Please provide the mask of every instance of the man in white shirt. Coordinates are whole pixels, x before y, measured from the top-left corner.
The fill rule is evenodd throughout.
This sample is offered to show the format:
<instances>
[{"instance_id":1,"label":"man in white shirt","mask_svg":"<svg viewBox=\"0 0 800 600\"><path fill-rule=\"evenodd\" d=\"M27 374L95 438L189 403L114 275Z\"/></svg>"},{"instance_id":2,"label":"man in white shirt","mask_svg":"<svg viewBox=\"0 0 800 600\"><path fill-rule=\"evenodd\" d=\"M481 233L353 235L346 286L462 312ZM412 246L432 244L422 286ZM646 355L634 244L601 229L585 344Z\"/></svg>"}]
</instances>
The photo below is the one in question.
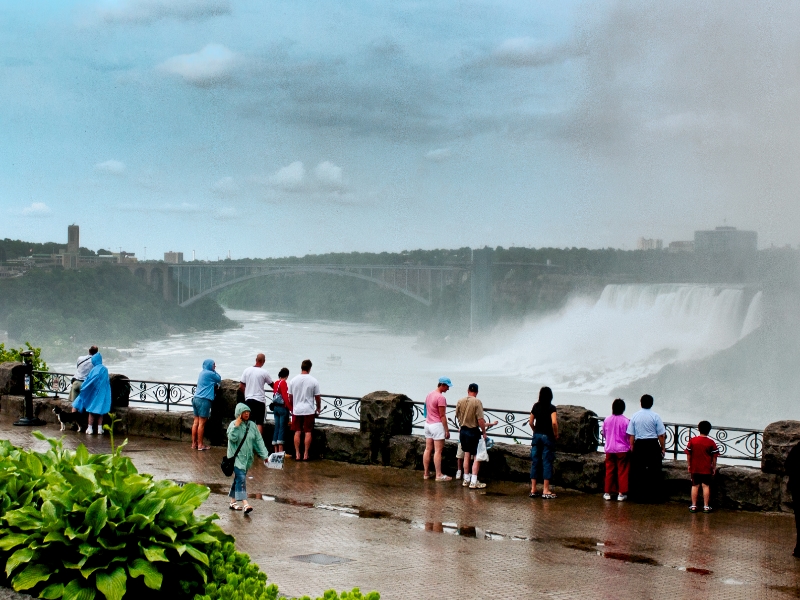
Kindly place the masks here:
<instances>
[{"instance_id":1,"label":"man in white shirt","mask_svg":"<svg viewBox=\"0 0 800 600\"><path fill-rule=\"evenodd\" d=\"M295 455L296 460L309 460L309 451L311 446L315 417L321 412L321 399L319 382L309 374L313 363L307 359L301 362L301 374L294 377L289 384L289 403L292 408L292 418L291 429L294 433ZM301 441L304 441L304 453L301 459Z\"/></svg>"},{"instance_id":2,"label":"man in white shirt","mask_svg":"<svg viewBox=\"0 0 800 600\"><path fill-rule=\"evenodd\" d=\"M263 424L265 420L266 406L266 397L264 387L267 383L271 388L274 382L269 373L263 367L265 363L265 354L259 353L256 358L255 365L245 369L240 379L240 384L239 389L243 394L245 399L245 403L250 409L250 421L256 423L258 428L259 432L263 434Z\"/></svg>"},{"instance_id":3,"label":"man in white shirt","mask_svg":"<svg viewBox=\"0 0 800 600\"><path fill-rule=\"evenodd\" d=\"M88 374L92 368L91 357L98 352L98 347L94 345L89 348L89 354L78 357L76 372L72 379L70 391L68 400L72 403L80 392L82 384Z\"/></svg>"}]
</instances>

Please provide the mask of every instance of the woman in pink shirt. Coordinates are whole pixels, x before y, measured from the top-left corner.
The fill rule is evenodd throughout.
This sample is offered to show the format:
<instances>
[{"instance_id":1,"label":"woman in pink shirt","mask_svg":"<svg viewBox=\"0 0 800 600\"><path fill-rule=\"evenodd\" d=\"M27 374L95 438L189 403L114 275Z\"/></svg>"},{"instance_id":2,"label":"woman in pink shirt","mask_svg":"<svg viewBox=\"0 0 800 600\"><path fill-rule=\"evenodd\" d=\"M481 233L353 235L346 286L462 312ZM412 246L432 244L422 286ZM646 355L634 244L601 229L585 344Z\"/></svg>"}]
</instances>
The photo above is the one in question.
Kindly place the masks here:
<instances>
[{"instance_id":1,"label":"woman in pink shirt","mask_svg":"<svg viewBox=\"0 0 800 600\"><path fill-rule=\"evenodd\" d=\"M606 454L605 465L606 469L605 478L605 487L604 500L612 500L612 494L618 494L617 501L623 501L627 499L628 487L629 458L630 446L629 437L626 432L630 420L623 415L625 408L625 402L621 399L615 399L612 404L612 414L604 419L602 428L605 441L605 450Z\"/></svg>"}]
</instances>

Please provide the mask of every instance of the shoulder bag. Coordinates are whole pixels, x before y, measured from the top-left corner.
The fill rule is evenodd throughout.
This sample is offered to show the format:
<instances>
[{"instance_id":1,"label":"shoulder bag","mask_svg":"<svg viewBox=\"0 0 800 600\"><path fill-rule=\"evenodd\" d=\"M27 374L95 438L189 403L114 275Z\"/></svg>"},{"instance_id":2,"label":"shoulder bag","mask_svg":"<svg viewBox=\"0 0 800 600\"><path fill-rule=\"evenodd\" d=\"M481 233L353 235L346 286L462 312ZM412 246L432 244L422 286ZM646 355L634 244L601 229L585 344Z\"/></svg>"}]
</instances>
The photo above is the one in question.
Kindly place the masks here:
<instances>
[{"instance_id":1,"label":"shoulder bag","mask_svg":"<svg viewBox=\"0 0 800 600\"><path fill-rule=\"evenodd\" d=\"M238 454L247 438L249 431L249 420L246 425L246 430L244 436L237 449L232 457L223 457L222 461L220 466L223 473L227 476L233 476L235 460Z\"/></svg>"}]
</instances>

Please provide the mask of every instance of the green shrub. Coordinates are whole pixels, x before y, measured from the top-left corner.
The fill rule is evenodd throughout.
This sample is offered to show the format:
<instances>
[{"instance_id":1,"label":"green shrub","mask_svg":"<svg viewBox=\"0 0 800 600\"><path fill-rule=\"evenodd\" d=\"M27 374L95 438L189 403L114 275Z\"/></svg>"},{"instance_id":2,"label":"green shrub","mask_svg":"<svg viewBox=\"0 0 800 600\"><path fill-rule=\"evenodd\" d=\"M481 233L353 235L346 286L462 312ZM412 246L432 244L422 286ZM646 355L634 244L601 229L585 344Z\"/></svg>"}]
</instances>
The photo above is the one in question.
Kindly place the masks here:
<instances>
[{"instance_id":1,"label":"green shrub","mask_svg":"<svg viewBox=\"0 0 800 600\"><path fill-rule=\"evenodd\" d=\"M48 367L44 360L41 359L41 348L34 347L28 342L25 343L26 348L22 348L16 349L12 347L6 349L4 344L0 342L0 363L7 362L23 362L23 359L21 355L22 352L29 351L33 352L33 367L35 371L48 371Z\"/></svg>"},{"instance_id":2,"label":"green shrub","mask_svg":"<svg viewBox=\"0 0 800 600\"><path fill-rule=\"evenodd\" d=\"M208 497L209 489L194 483L181 487L169 481L153 481L152 476L139 474L132 462L117 451L107 455L91 455L82 443L76 451L64 450L61 443L35 432L36 437L47 440L52 447L44 454L13 447L9 442L0 440L0 469L4 474L0 487L0 563L5 562L4 574L15 590L36 594L40 597L91 600L99 590L108 600L118 600L130 592L135 597L142 593L154 597L191 592L206 582L209 563L208 550L212 544L233 540L213 522L218 516L198 518L193 512Z\"/></svg>"},{"instance_id":3,"label":"green shrub","mask_svg":"<svg viewBox=\"0 0 800 600\"><path fill-rule=\"evenodd\" d=\"M62 443L35 431L33 435L51 445L45 454L18 448L0 439L0 565L6 565L0 574L0 583L44 599L93 600L99 593L108 600L145 596L150 600L171 598L203 600L278 600L278 589L247 555L236 551L232 538L213 522L219 516L198 517L193 513L209 496L209 488L191 482L181 487L170 481L154 481L151 476L139 473L131 461L113 443L113 423L105 428L111 435L112 454L91 455L82 443L75 451L65 450ZM380 600L377 591L363 596L357 588L349 592L326 591L322 600Z\"/></svg>"}]
</instances>

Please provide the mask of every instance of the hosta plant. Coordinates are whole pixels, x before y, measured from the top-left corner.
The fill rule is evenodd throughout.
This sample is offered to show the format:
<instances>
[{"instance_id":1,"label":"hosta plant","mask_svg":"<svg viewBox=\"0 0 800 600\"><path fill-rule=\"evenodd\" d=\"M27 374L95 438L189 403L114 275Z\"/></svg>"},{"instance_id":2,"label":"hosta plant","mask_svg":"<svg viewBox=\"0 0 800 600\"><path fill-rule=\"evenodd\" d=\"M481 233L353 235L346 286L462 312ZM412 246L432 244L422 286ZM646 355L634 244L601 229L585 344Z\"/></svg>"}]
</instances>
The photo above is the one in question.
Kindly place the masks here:
<instances>
[{"instance_id":1,"label":"hosta plant","mask_svg":"<svg viewBox=\"0 0 800 600\"><path fill-rule=\"evenodd\" d=\"M47 598L71 600L93 600L98 592L108 600L143 597L182 596L201 590L207 581L210 564L208 552L215 545L233 540L213 522L218 516L198 517L193 513L209 495L209 488L191 483L181 487L169 481L154 481L151 476L139 473L131 461L117 450L110 454L91 455L82 443L75 451L65 450L60 441L47 438L36 431L35 436L50 443L50 449L44 453L22 450L0 439L0 533L0 566L13 589Z\"/></svg>"}]
</instances>

